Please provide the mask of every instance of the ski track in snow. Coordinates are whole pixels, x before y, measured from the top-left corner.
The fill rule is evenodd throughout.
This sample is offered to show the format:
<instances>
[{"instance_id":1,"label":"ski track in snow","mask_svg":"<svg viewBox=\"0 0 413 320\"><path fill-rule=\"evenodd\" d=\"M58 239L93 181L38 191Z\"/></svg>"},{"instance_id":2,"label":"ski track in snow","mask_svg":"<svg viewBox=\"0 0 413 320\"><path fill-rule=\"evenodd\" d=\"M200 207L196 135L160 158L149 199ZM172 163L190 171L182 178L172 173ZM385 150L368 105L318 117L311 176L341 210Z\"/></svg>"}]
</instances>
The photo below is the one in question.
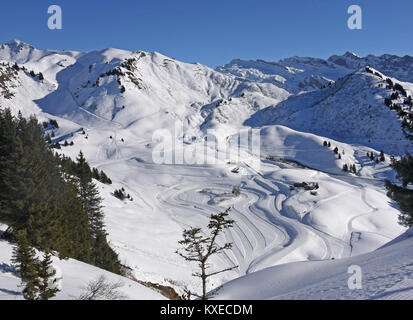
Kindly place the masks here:
<instances>
[{"instance_id":1,"label":"ski track in snow","mask_svg":"<svg viewBox=\"0 0 413 320\"><path fill-rule=\"evenodd\" d=\"M278 263L292 254L297 250L305 250L307 244L311 246L312 242L308 237L316 237L320 240L321 246L318 259L328 259L332 257L331 242L342 248L339 257L351 255L351 246L352 222L361 215L354 216L348 223L348 241L336 238L324 232L282 214L283 199L288 198L289 190L284 183L266 179L263 174L249 179L245 186L241 190L241 195L234 199L235 203L231 204L231 216L236 222L234 228L225 234L225 241L234 243L232 250L220 258L228 265L239 265L238 272L242 274L247 274ZM190 194L200 192L203 187L190 183L181 183L170 187L167 192L159 193L156 197L158 201L157 206L159 210L169 210L173 208L188 212L208 218L211 213L216 213L221 209L225 209L226 205L221 205L217 208L215 204L210 204L203 202L193 201L198 197L191 197ZM217 192L230 190L231 184L225 182L220 179L215 179L204 186ZM170 215L174 220L184 227L189 227L190 223L178 215ZM322 202L332 201L341 195L338 194L322 200ZM363 189L347 190L343 193L358 192L363 193Z\"/></svg>"},{"instance_id":2,"label":"ski track in snow","mask_svg":"<svg viewBox=\"0 0 413 320\"><path fill-rule=\"evenodd\" d=\"M321 199L313 209L347 194L358 194L359 199L371 209L348 219L346 235L344 239L333 236L307 223L305 217L300 221L286 216L284 212L284 201L290 197L290 190L285 182L271 179L269 174L260 174L243 179L240 197L225 197L231 189L233 182L222 178L208 178L208 183L202 182L202 184L182 181L169 187L166 192L161 192L156 195L157 202L154 207L158 210L170 212L169 216L184 228L191 226L191 221L188 216L200 216L206 221L210 214L223 210L227 207L231 207L230 217L236 221L233 229L229 230L225 233L225 238L219 241L233 242L233 248L227 251L217 259L219 265L231 266L238 265L237 273L240 275L247 274L282 263L305 260L319 260L352 256L354 238L363 234L353 227L353 222L362 217L375 213L378 209L370 204L366 197L366 186L353 181L353 185L341 192ZM213 190L214 198L205 199L201 201L199 195L203 190L207 195L206 189ZM186 165L183 177L192 177L191 171L198 169ZM333 176L337 183L348 186L348 176L343 180L339 177ZM218 198L227 199L221 204ZM314 171L311 176L316 177L318 173ZM176 212L186 212L182 216ZM359 181L356 176L354 180ZM315 242L317 247L313 247Z\"/></svg>"}]
</instances>

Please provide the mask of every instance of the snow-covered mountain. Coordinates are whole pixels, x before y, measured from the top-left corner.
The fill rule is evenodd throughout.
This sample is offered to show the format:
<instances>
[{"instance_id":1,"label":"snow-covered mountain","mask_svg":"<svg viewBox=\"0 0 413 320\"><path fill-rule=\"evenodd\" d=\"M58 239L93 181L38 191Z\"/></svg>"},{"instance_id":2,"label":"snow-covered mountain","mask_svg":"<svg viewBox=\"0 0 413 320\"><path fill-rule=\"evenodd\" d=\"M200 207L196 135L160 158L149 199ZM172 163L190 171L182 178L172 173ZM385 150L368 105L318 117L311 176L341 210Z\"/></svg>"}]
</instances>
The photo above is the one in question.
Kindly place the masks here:
<instances>
[{"instance_id":1,"label":"snow-covered mountain","mask_svg":"<svg viewBox=\"0 0 413 320\"><path fill-rule=\"evenodd\" d=\"M10 107L16 114L19 110L26 116L35 113L40 120L55 119L59 123L54 140L74 142L58 151L74 158L81 149L91 165L105 171L113 181L113 185L98 184L104 201L107 227L111 244L137 279L172 286L181 294L186 287L199 292L200 284L190 275L197 267L186 263L175 253L184 228L191 226L206 226L209 215L230 207L235 226L220 240L234 243L233 248L214 258L212 264L214 269L238 265L237 269L213 278L208 284L210 289L229 281L271 267L296 262L346 258L373 251L402 234L406 230L398 224L398 209L386 196L383 179L395 180L395 175L389 166L389 154L399 155L411 147L401 116L384 103L391 96L397 83L405 89L407 95L412 95L411 59L388 56L360 58L352 54L334 56L327 60L295 57L274 62L234 60L229 64L215 70L199 64L184 63L155 52L131 51L112 49L88 52L41 50L15 40L0 46L0 107ZM176 154L198 149L198 158L209 150L204 141L208 129L214 129L219 137L227 141L238 141L239 130L251 128L260 129L260 153L255 153L246 146L235 143L230 151L241 155L236 161L225 158L226 151L217 146L213 153L225 156L215 164L188 162L176 165L155 163L152 156L158 142L151 137L157 129L167 129L177 138L170 151ZM124 187L135 201L121 201L113 196L114 190ZM382 148L386 154L386 161L377 163L365 154L372 152L377 155ZM406 118L409 110L401 93L391 103L406 109ZM255 159L260 165L259 171L247 165L246 157ZM302 182L319 186L316 192L302 189ZM356 173L342 172L343 164L355 165ZM241 195L235 197L231 192L234 186L240 186ZM183 123L183 133L176 129L176 121ZM394 83L390 89L387 78ZM331 147L323 146L328 141Z\"/></svg>"},{"instance_id":2,"label":"snow-covered mountain","mask_svg":"<svg viewBox=\"0 0 413 320\"><path fill-rule=\"evenodd\" d=\"M385 99L391 96L395 89L387 87L386 77L371 68L372 73L368 72L363 69L349 74L323 89L309 92L294 96L279 104L258 112L245 122L252 126L259 126L271 124L279 124L288 126L293 129L310 132L321 135L326 135L350 143L368 145L378 149L383 149L388 153L401 154L406 150L410 149L410 142L401 126L402 122L395 110L391 110L385 103ZM408 95L412 95L411 84L400 82L405 87ZM404 100L402 96L397 102L401 104ZM391 78L396 83L397 79Z\"/></svg>"},{"instance_id":3,"label":"snow-covered mountain","mask_svg":"<svg viewBox=\"0 0 413 320\"><path fill-rule=\"evenodd\" d=\"M353 53L348 52L341 56L334 55L329 58L327 62L350 69L355 70L369 66L374 68L389 76L393 77L405 82L413 82L413 57L409 56L399 57L400 56L385 54L380 56L370 55L366 57L360 57Z\"/></svg>"},{"instance_id":4,"label":"snow-covered mountain","mask_svg":"<svg viewBox=\"0 0 413 320\"><path fill-rule=\"evenodd\" d=\"M369 66L380 71L388 76L393 77L405 82L413 82L413 57L409 56L401 57L387 54L380 56L370 55L366 57L360 57L355 54L347 51L344 55L334 55L326 60L308 57L294 57L283 59L277 62L270 62L262 60L247 60L235 59L226 65L217 69L222 72L235 75L242 79L248 79L260 82L272 82L284 87L289 88L288 91L299 92L311 90L320 88L326 85L331 81L335 81L339 78L350 73Z\"/></svg>"}]
</instances>

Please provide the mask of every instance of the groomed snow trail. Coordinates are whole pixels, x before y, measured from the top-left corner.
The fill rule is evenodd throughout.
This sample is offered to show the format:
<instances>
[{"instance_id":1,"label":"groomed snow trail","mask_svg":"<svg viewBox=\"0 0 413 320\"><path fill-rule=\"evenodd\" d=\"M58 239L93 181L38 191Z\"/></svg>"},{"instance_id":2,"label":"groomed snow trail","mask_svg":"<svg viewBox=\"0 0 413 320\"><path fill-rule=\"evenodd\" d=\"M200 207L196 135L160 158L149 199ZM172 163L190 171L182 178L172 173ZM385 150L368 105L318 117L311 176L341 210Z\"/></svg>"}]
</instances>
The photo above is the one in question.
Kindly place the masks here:
<instances>
[{"instance_id":1,"label":"groomed snow trail","mask_svg":"<svg viewBox=\"0 0 413 320\"><path fill-rule=\"evenodd\" d=\"M262 173L255 175L238 175L230 172L230 167L219 168L210 166L172 165L158 165L139 159L132 158L128 160L105 161L100 166L109 173L115 168L125 166L125 174L138 177L142 174L142 178L137 181L121 177L122 184L139 203L141 209L148 213L139 217L129 216L127 222L116 220L117 225L128 224L123 228L130 229L132 240L135 224L145 224L145 219L158 219L158 214L162 213L161 223L167 225L173 224L175 232L173 239L156 236L155 242L145 241L145 249L138 242L119 240L116 234L110 234L113 244L127 262L136 261L131 267L135 269L137 275L158 282L165 281L179 289L187 285L195 290L199 289L199 283L188 275L197 267L187 264L174 253L180 236L179 230L193 226L206 227L210 214L222 211L230 207L230 217L235 220L234 228L226 231L224 236L219 239L220 243L229 242L233 243L232 249L217 257L213 257L211 268L216 269L237 265L236 270L214 280L209 284L212 288L234 278L270 267L291 262L315 260L337 259L354 255L353 247L359 245L366 235L386 241L392 239L389 235L377 228L370 227L361 229L353 224L361 219L376 214L380 209L372 206L366 195L369 190L377 188L377 181L349 182L350 177L342 178L313 170L286 165L280 167L272 163L262 163ZM347 197L361 208L353 212L345 212L338 231L334 230L335 210L340 204L334 205L340 197ZM320 196L307 196L308 192L289 190L292 183L302 181L320 181ZM164 270L168 275L144 265L142 259L165 265ZM155 229L144 232L166 235L159 223L153 223ZM296 197L312 197L303 202L306 208L300 219L300 200ZM315 212L322 212L322 221L314 222L311 216ZM368 243L368 250L373 250L386 242ZM231 192L234 186L240 186L241 194L236 198ZM336 190L330 191L330 183ZM297 217L291 214L292 210L296 212ZM107 214L112 216L113 208ZM288 173L289 177L284 176L284 172Z\"/></svg>"}]
</instances>

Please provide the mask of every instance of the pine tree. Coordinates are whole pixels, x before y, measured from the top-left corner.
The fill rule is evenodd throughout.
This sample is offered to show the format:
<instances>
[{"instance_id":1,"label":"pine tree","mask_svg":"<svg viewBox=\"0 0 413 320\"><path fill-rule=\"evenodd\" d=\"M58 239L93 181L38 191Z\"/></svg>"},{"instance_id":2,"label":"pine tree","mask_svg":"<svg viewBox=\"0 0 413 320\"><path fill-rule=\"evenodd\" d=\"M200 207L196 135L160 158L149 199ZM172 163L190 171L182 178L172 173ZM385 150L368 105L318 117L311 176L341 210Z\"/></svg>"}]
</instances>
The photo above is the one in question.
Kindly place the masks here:
<instances>
[{"instance_id":1,"label":"pine tree","mask_svg":"<svg viewBox=\"0 0 413 320\"><path fill-rule=\"evenodd\" d=\"M96 185L92 180L93 172L91 172L90 167L86 161L81 150L77 159L76 169L79 180L79 195L82 202L84 211L87 213L89 221L90 228L92 233L92 237L96 238L97 232L104 230L104 221L103 223L104 216L101 203L103 199L99 196L99 192ZM98 172L96 168L94 172Z\"/></svg>"},{"instance_id":2,"label":"pine tree","mask_svg":"<svg viewBox=\"0 0 413 320\"><path fill-rule=\"evenodd\" d=\"M385 157L383 149L380 154L380 161L383 162L385 161Z\"/></svg>"},{"instance_id":3,"label":"pine tree","mask_svg":"<svg viewBox=\"0 0 413 320\"><path fill-rule=\"evenodd\" d=\"M399 186L390 182L391 181L386 181L386 187L388 191L388 196L392 199L398 203L402 212L399 217L399 222L403 225L409 227L413 226L413 190L407 186L413 183L413 157L410 153L406 152L406 155L399 160L392 159L391 167L397 172L397 178L401 180L402 186Z\"/></svg>"},{"instance_id":4,"label":"pine tree","mask_svg":"<svg viewBox=\"0 0 413 320\"><path fill-rule=\"evenodd\" d=\"M95 237L93 246L94 260L94 264L99 267L110 271L118 274L122 274L121 265L118 259L118 255L109 245L107 241L107 233L103 230L99 230L96 234L96 239Z\"/></svg>"},{"instance_id":5,"label":"pine tree","mask_svg":"<svg viewBox=\"0 0 413 320\"><path fill-rule=\"evenodd\" d=\"M107 242L104 221L104 216L101 203L102 199L99 195L98 189L96 185L92 180L93 173L90 168L82 152L80 151L77 161L75 170L77 171L79 196L82 203L83 209L87 215L92 239L92 258L97 266L116 273L120 273L120 264L117 255L110 247Z\"/></svg>"},{"instance_id":6,"label":"pine tree","mask_svg":"<svg viewBox=\"0 0 413 320\"><path fill-rule=\"evenodd\" d=\"M60 290L52 284L51 284L53 277L57 272L53 269L51 255L50 251L46 248L42 262L40 262L39 267L39 276L41 280L39 287L39 300L47 300L55 296Z\"/></svg>"},{"instance_id":7,"label":"pine tree","mask_svg":"<svg viewBox=\"0 0 413 320\"><path fill-rule=\"evenodd\" d=\"M112 184L112 182L105 173L106 172L100 171L100 181L103 183L108 184Z\"/></svg>"},{"instance_id":8,"label":"pine tree","mask_svg":"<svg viewBox=\"0 0 413 320\"><path fill-rule=\"evenodd\" d=\"M36 257L36 254L33 248L31 248L27 239L27 233L24 229L19 231L16 235L16 245L13 249L12 263L18 272L21 278L21 282L24 287L23 292L23 297L27 300L34 300L38 299L39 293L40 282L38 270L39 262Z\"/></svg>"},{"instance_id":9,"label":"pine tree","mask_svg":"<svg viewBox=\"0 0 413 320\"><path fill-rule=\"evenodd\" d=\"M92 174L93 178L99 181L101 180L101 177L99 172L97 168L93 168L92 170Z\"/></svg>"},{"instance_id":10,"label":"pine tree","mask_svg":"<svg viewBox=\"0 0 413 320\"><path fill-rule=\"evenodd\" d=\"M116 190L114 192L114 196L119 199L121 200L125 200L126 196L124 192L125 191L123 187L122 189Z\"/></svg>"}]
</instances>

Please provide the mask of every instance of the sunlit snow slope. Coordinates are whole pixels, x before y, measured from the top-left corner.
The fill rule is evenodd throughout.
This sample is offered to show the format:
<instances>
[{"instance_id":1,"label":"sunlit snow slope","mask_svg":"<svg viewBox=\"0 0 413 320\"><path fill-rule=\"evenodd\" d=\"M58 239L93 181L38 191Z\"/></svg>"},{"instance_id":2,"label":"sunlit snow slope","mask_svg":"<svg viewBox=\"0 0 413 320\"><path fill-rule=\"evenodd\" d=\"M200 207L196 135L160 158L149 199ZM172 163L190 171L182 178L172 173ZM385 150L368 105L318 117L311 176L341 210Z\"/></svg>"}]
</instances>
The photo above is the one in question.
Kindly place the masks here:
<instances>
[{"instance_id":1,"label":"sunlit snow slope","mask_svg":"<svg viewBox=\"0 0 413 320\"><path fill-rule=\"evenodd\" d=\"M304 262L300 262L269 268L237 279L225 285L216 298L221 299L272 299L276 300L283 299L297 299L301 300L312 299L316 300L320 299L327 300L335 299L368 300L411 300L413 296L413 283L412 252L411 247L413 243L412 233L408 232L392 243L376 251L366 254L338 260ZM360 272L361 287L357 288L351 285L356 281L351 278L354 274L355 265Z\"/></svg>"},{"instance_id":2,"label":"sunlit snow slope","mask_svg":"<svg viewBox=\"0 0 413 320\"><path fill-rule=\"evenodd\" d=\"M378 86L381 79L364 71L362 63L356 66L309 58L289 58L276 63L235 61L228 65L214 70L202 65L183 63L157 53L108 49L86 53L42 51L17 41L13 41L0 47L0 60L4 73L9 72L9 76L1 78L0 87L4 93L0 97L0 106L22 111L24 115L35 114L42 120L58 119L55 141L73 141L75 145L62 148L61 152L74 158L81 149L91 165L105 171L113 181L112 186L98 184L104 199L107 227L111 244L120 255L122 262L131 267L136 278L171 286L181 292L186 287L199 292L199 281L190 276L197 266L190 265L175 254L183 229L192 226L207 226L209 215L231 207L231 216L237 223L218 240L234 242L233 248L212 259L212 269L239 265L234 271L212 278L209 284L210 289L236 278L290 262L330 260L355 256L375 250L403 233L405 229L398 224L398 209L386 196L383 179L396 179L389 165L390 154L401 155L410 145L397 118L382 102L390 90ZM240 160L224 160L211 164L155 164L152 155L158 143L151 138L156 129L168 129L178 141L168 150L176 154L195 147L207 152L203 142L208 129L214 129L219 137L224 139L237 137L238 130L252 127L260 130L260 150L259 154L241 145ZM113 196L114 190L122 187L132 196L133 201L121 201ZM377 163L368 157L367 152L379 153L382 148L386 154L386 161ZM293 185L302 182L320 185L314 193ZM407 68L402 82L410 93L413 86ZM343 164L355 164L357 174L342 172ZM22 67L44 75L43 81L23 71ZM248 157L252 157L260 164L259 168L249 166ZM240 186L241 194L236 198L232 193L233 186ZM15 63L19 65L20 71L6 71ZM184 131L175 130L177 120L183 124ZM397 70L398 60L394 58L394 66L384 71ZM223 156L224 150L217 147L213 152ZM397 81L397 73L386 75ZM325 140L330 142L331 148L323 146ZM341 158L332 151L336 146ZM237 143L231 150L237 152Z\"/></svg>"}]
</instances>

